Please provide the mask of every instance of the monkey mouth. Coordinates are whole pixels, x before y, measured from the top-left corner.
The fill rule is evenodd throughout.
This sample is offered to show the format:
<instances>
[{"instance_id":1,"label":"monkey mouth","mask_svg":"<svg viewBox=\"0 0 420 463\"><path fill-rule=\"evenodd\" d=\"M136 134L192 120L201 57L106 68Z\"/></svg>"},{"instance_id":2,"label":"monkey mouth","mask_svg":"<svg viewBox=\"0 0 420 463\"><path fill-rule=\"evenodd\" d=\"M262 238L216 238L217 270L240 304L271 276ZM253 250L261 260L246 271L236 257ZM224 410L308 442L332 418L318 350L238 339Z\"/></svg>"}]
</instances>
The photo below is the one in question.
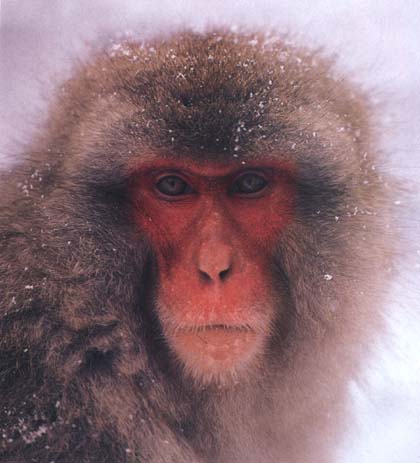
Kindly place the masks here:
<instances>
[{"instance_id":1,"label":"monkey mouth","mask_svg":"<svg viewBox=\"0 0 420 463\"><path fill-rule=\"evenodd\" d=\"M195 326L186 327L182 327L178 329L175 335L180 334L189 334L193 333L197 334L209 332L215 332L238 333L246 333L255 332L250 325L233 325L225 324L219 323L221 324L211 324Z\"/></svg>"},{"instance_id":2,"label":"monkey mouth","mask_svg":"<svg viewBox=\"0 0 420 463\"><path fill-rule=\"evenodd\" d=\"M215 379L219 381L226 377L233 377L254 358L261 349L262 340L257 331L248 325L232 325L220 323L195 326L190 326L179 328L168 339L173 350L177 355L188 373L201 382L211 382Z\"/></svg>"}]
</instances>

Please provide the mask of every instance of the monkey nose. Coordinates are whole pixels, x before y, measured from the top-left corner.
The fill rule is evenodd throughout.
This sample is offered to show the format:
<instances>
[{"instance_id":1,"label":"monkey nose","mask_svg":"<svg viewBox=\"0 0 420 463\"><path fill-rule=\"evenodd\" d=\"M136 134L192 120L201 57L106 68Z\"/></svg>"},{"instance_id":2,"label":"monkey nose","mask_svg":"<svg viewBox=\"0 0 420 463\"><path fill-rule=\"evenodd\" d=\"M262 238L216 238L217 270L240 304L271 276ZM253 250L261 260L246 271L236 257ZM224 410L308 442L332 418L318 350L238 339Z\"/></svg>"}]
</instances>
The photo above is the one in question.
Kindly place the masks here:
<instances>
[{"instance_id":1,"label":"monkey nose","mask_svg":"<svg viewBox=\"0 0 420 463\"><path fill-rule=\"evenodd\" d=\"M231 247L219 244L215 247L211 246L205 248L200 251L199 256L198 269L200 277L203 281L210 282L223 282L229 278L232 268L232 258Z\"/></svg>"}]
</instances>

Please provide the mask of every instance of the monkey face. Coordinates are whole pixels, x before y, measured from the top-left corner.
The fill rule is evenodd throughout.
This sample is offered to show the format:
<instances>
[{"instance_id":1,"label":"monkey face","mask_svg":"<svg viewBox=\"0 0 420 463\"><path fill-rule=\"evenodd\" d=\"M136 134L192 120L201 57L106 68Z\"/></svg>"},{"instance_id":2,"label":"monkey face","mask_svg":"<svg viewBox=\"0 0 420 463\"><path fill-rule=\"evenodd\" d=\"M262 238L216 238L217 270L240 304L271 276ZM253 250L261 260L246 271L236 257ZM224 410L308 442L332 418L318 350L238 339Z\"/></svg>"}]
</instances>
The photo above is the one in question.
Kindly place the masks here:
<instances>
[{"instance_id":1,"label":"monkey face","mask_svg":"<svg viewBox=\"0 0 420 463\"><path fill-rule=\"evenodd\" d=\"M331 445L341 427L349 381L356 378L369 341L382 327L381 299L391 275L389 262L395 252L390 204L396 196L392 178L381 171L364 95L348 82L332 75L330 61L275 37L215 31L203 34L188 32L142 44L124 43L105 53L99 52L59 91L44 133L28 147L23 164L0 179L0 460L11 462L46 461L75 462L279 462L334 461Z\"/></svg>"},{"instance_id":2,"label":"monkey face","mask_svg":"<svg viewBox=\"0 0 420 463\"><path fill-rule=\"evenodd\" d=\"M133 189L136 220L141 230L146 231L156 254L158 268L157 311L168 345L190 375L203 382L224 382L257 361L263 353L278 304L271 283L271 249L281 233L293 219L294 201L294 186L291 172L280 164L268 161L235 163L209 166L172 160L164 162L155 160L139 166L135 173L136 180Z\"/></svg>"}]
</instances>

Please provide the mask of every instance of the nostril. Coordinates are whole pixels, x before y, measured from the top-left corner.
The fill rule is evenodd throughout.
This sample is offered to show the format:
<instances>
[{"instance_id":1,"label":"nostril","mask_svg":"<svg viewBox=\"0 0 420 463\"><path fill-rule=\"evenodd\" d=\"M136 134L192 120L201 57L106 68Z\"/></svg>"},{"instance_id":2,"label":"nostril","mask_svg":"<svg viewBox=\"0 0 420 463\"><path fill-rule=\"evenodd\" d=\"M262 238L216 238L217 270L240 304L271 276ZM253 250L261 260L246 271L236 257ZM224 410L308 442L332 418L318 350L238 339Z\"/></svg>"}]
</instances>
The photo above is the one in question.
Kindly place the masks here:
<instances>
[{"instance_id":1,"label":"nostril","mask_svg":"<svg viewBox=\"0 0 420 463\"><path fill-rule=\"evenodd\" d=\"M199 269L199 274L200 278L202 281L207 283L212 281L212 279L209 274L204 271L200 270Z\"/></svg>"},{"instance_id":2,"label":"nostril","mask_svg":"<svg viewBox=\"0 0 420 463\"><path fill-rule=\"evenodd\" d=\"M231 269L230 267L220 272L219 273L219 277L221 281L222 281L226 280L229 275L230 275Z\"/></svg>"},{"instance_id":3,"label":"nostril","mask_svg":"<svg viewBox=\"0 0 420 463\"><path fill-rule=\"evenodd\" d=\"M210 273L208 273L202 270L199 270L199 276L201 281L205 283L210 283L217 280L218 279L223 282L224 281L228 278L231 272L231 268L229 266L227 269L220 271L217 275L217 273L215 274L219 277L213 278Z\"/></svg>"}]
</instances>

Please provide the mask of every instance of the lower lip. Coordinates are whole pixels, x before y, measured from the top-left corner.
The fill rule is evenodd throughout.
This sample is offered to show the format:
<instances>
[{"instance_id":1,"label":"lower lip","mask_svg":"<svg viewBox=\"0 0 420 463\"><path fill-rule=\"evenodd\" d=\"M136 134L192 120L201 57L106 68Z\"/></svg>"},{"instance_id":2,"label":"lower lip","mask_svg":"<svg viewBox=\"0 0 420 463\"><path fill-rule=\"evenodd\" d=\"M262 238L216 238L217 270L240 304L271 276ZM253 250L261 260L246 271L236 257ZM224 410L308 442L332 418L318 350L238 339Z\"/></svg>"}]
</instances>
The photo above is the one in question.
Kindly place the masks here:
<instances>
[{"instance_id":1,"label":"lower lip","mask_svg":"<svg viewBox=\"0 0 420 463\"><path fill-rule=\"evenodd\" d=\"M186 355L197 354L204 360L206 357L214 361L224 363L227 367L249 356L255 345L257 336L255 332L234 327L207 327L203 329L202 328L192 331L185 331L178 333L175 337L174 341L181 356Z\"/></svg>"}]
</instances>

